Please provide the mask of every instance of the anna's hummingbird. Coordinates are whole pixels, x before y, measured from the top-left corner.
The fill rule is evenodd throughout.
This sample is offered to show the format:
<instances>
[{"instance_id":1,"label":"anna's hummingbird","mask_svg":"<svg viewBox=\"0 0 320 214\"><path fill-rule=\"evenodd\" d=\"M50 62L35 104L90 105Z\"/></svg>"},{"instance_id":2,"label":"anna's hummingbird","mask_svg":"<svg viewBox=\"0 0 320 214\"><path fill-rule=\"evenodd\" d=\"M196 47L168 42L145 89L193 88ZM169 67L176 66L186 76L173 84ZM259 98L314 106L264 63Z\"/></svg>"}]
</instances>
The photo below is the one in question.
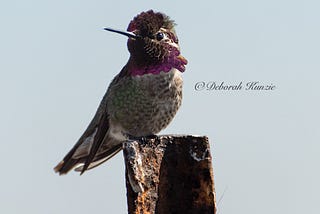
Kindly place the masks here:
<instances>
[{"instance_id":1,"label":"anna's hummingbird","mask_svg":"<svg viewBox=\"0 0 320 214\"><path fill-rule=\"evenodd\" d=\"M82 173L87 170L95 167L106 161L117 153L122 149L122 143L132 137L136 138L153 135L157 134L169 124L175 115L181 104L182 96L182 80L181 73L184 72L187 60L180 55L180 49L178 43L178 39L174 30L174 22L164 14L150 10L137 15L130 23L126 32L105 28L106 30L118 33L128 37L127 45L130 53L130 57L127 63L120 72L113 80L109 86L107 91L101 102L95 115L88 127L78 141L60 163L55 167L55 171L61 174L65 174L70 170L74 168Z\"/></svg>"}]
</instances>

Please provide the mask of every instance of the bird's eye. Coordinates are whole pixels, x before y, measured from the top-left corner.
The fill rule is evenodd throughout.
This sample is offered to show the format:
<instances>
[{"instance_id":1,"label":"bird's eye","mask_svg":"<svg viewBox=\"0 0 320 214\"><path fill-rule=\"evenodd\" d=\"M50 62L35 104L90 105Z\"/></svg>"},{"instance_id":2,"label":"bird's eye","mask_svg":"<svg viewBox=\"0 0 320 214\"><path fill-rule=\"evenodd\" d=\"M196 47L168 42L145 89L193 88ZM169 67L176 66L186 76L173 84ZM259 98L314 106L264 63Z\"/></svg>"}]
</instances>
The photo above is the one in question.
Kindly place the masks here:
<instances>
[{"instance_id":1,"label":"bird's eye","mask_svg":"<svg viewBox=\"0 0 320 214\"><path fill-rule=\"evenodd\" d=\"M164 38L164 34L162 32L158 32L156 35L156 39L159 41L160 41Z\"/></svg>"}]
</instances>

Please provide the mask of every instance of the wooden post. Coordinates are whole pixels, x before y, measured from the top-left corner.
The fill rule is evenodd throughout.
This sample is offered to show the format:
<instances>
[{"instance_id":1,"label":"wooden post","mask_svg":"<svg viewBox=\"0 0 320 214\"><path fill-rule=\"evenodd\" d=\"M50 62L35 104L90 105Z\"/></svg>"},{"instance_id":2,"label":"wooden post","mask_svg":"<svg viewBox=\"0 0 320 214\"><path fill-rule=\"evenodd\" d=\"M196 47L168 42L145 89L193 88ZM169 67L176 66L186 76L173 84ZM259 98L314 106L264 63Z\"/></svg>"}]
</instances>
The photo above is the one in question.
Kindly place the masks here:
<instances>
[{"instance_id":1,"label":"wooden post","mask_svg":"<svg viewBox=\"0 0 320 214\"><path fill-rule=\"evenodd\" d=\"M211 155L210 154L209 142L207 137L189 136L173 136L160 136L139 141L129 141L124 144L124 154L126 170L127 201L129 214L212 214L216 213L216 203Z\"/></svg>"}]
</instances>

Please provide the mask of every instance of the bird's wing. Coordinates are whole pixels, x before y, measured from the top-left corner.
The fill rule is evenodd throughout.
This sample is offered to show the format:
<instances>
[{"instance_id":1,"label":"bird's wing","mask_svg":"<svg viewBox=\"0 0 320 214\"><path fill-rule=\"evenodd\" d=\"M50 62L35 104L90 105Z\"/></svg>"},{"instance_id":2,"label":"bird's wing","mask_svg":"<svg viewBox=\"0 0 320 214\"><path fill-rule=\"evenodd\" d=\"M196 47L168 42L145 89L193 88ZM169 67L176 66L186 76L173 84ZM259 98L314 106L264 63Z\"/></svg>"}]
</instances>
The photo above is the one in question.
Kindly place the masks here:
<instances>
[{"instance_id":1,"label":"bird's wing","mask_svg":"<svg viewBox=\"0 0 320 214\"><path fill-rule=\"evenodd\" d=\"M122 145L121 141L112 138L108 136L109 128L109 117L107 109L107 100L109 89L105 95L102 100L94 117L89 125L83 134L74 146L68 153L64 158L54 169L57 173L61 174L65 174L72 169L76 167L76 171L81 171L81 175L85 171L89 169L93 168L99 165L109 159L122 149ZM123 77L128 75L128 67L124 66L120 73L115 77L110 85L117 85L118 81ZM98 150L103 143L104 145L103 151Z\"/></svg>"},{"instance_id":2,"label":"bird's wing","mask_svg":"<svg viewBox=\"0 0 320 214\"><path fill-rule=\"evenodd\" d=\"M95 115L91 122L83 134L74 146L63 159L54 169L54 170L60 174L65 174L72 169L80 165L84 165L82 167L81 175L85 170L87 170L89 166L92 161L99 161L102 157L99 159L95 159L96 154L99 148L104 141L105 136L106 136L109 129L109 122L107 110L107 105L106 94L101 102Z\"/></svg>"}]
</instances>

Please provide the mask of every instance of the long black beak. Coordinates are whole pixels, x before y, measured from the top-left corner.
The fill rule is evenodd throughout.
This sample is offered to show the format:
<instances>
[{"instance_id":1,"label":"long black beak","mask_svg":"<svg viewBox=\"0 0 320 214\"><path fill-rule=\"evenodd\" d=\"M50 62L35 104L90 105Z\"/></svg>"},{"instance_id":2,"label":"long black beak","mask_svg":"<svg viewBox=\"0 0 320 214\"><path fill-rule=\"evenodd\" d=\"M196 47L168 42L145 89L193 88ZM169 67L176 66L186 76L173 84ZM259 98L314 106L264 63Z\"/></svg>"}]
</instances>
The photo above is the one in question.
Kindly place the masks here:
<instances>
[{"instance_id":1,"label":"long black beak","mask_svg":"<svg viewBox=\"0 0 320 214\"><path fill-rule=\"evenodd\" d=\"M117 33L123 35L124 35L130 38L134 38L135 39L140 38L139 36L134 34L135 33L128 32L117 30L110 28L104 28L104 30L105 30Z\"/></svg>"}]
</instances>

